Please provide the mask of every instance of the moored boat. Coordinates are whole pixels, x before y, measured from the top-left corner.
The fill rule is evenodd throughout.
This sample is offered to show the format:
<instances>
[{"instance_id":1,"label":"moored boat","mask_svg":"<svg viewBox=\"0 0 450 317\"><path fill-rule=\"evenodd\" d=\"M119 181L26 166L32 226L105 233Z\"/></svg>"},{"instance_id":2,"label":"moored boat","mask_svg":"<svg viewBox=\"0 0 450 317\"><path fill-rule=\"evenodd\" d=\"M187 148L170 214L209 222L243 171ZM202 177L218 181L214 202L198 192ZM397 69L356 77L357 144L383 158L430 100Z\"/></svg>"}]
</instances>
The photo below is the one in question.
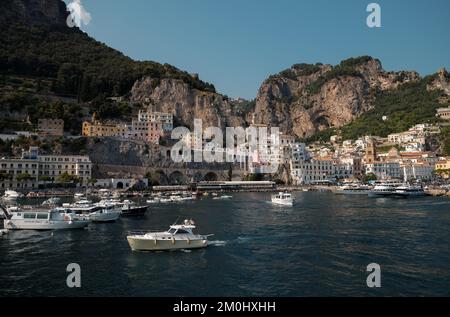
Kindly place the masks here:
<instances>
[{"instance_id":1,"label":"moored boat","mask_svg":"<svg viewBox=\"0 0 450 317\"><path fill-rule=\"evenodd\" d=\"M20 193L12 190L6 190L3 196L2 197L1 196L2 200L9 202L14 201L24 196Z\"/></svg>"},{"instance_id":2,"label":"moored boat","mask_svg":"<svg viewBox=\"0 0 450 317\"><path fill-rule=\"evenodd\" d=\"M366 195L368 194L370 190L369 186L356 184L351 184L349 185L344 185L339 187L333 191L335 194L340 195Z\"/></svg>"},{"instance_id":3,"label":"moored boat","mask_svg":"<svg viewBox=\"0 0 450 317\"><path fill-rule=\"evenodd\" d=\"M24 211L20 209L16 209L13 211L7 211L7 217L4 221L4 228L12 230L49 230L72 229L78 229L86 227L90 221L79 217L71 210L63 208L55 208L55 209L43 211L37 210L30 210Z\"/></svg>"},{"instance_id":4,"label":"moored boat","mask_svg":"<svg viewBox=\"0 0 450 317\"><path fill-rule=\"evenodd\" d=\"M89 213L89 219L94 222L113 222L119 219L119 218L121 214L121 209L116 207L113 205L105 205L103 206L98 206L101 207L101 208L91 213Z\"/></svg>"},{"instance_id":5,"label":"moored boat","mask_svg":"<svg viewBox=\"0 0 450 317\"><path fill-rule=\"evenodd\" d=\"M368 196L371 197L375 198L380 197L386 197L391 196L395 193L396 189L400 184L395 182L382 182L384 183L377 184L373 189L368 192Z\"/></svg>"},{"instance_id":6,"label":"moored boat","mask_svg":"<svg viewBox=\"0 0 450 317\"><path fill-rule=\"evenodd\" d=\"M418 197L425 196L426 194L424 190L421 186L415 186L407 184L406 184L396 188L394 193L393 194L394 196L399 197L406 197L404 198L413 197Z\"/></svg>"},{"instance_id":7,"label":"moored boat","mask_svg":"<svg viewBox=\"0 0 450 317\"><path fill-rule=\"evenodd\" d=\"M142 206L138 205L131 201L127 200L126 200L122 202L121 211L121 215L126 217L137 216L144 216L148 208L148 206Z\"/></svg>"}]
</instances>

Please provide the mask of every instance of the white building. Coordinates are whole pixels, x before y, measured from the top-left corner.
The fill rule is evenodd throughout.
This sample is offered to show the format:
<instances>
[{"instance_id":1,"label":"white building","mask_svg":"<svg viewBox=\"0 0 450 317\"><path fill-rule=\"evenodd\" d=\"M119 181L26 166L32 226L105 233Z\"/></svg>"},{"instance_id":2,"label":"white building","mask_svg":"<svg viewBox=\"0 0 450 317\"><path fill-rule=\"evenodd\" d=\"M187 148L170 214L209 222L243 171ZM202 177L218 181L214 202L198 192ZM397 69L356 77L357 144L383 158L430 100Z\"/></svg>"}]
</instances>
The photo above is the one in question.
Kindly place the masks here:
<instances>
[{"instance_id":1,"label":"white building","mask_svg":"<svg viewBox=\"0 0 450 317\"><path fill-rule=\"evenodd\" d=\"M433 178L434 166L424 161L422 162L405 164L401 164L400 168L401 172L401 177L405 180L430 180Z\"/></svg>"},{"instance_id":2,"label":"white building","mask_svg":"<svg viewBox=\"0 0 450 317\"><path fill-rule=\"evenodd\" d=\"M297 185L317 183L317 182L330 180L334 178L334 167L333 160L329 159L312 159L314 160L299 162L291 171L291 175L295 184Z\"/></svg>"},{"instance_id":3,"label":"white building","mask_svg":"<svg viewBox=\"0 0 450 317\"><path fill-rule=\"evenodd\" d=\"M398 162L374 162L365 165L365 171L366 175L369 174L373 174L377 176L377 179L386 179L401 178L400 165Z\"/></svg>"},{"instance_id":4,"label":"white building","mask_svg":"<svg viewBox=\"0 0 450 317\"><path fill-rule=\"evenodd\" d=\"M44 183L43 178L47 178L51 181L58 182L58 177L66 173L70 175L78 177L81 181L82 185L87 185L91 175L92 164L88 156L70 155L38 155L38 147L30 147L29 151L23 152L21 158L0 159L0 188L4 189L9 188L28 188L26 189L38 188L39 184Z\"/></svg>"}]
</instances>

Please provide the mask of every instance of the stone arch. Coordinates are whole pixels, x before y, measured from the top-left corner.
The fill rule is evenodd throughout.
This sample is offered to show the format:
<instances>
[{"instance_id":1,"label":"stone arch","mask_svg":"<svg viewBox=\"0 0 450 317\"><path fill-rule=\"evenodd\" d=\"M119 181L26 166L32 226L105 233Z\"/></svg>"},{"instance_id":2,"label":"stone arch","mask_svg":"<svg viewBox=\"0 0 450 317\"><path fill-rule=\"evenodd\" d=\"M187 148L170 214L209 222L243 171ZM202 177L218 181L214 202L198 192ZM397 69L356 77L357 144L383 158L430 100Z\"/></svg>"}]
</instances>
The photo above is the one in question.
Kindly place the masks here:
<instances>
[{"instance_id":1,"label":"stone arch","mask_svg":"<svg viewBox=\"0 0 450 317\"><path fill-rule=\"evenodd\" d=\"M218 175L214 172L210 172L206 173L203 179L205 181L217 181L219 179Z\"/></svg>"},{"instance_id":2,"label":"stone arch","mask_svg":"<svg viewBox=\"0 0 450 317\"><path fill-rule=\"evenodd\" d=\"M157 170L153 173L152 174L152 181L155 181L160 185L164 186L169 184L169 179L166 174L163 170Z\"/></svg>"},{"instance_id":3,"label":"stone arch","mask_svg":"<svg viewBox=\"0 0 450 317\"><path fill-rule=\"evenodd\" d=\"M119 181L116 185L116 188L119 189L123 189L124 187L124 186L123 182Z\"/></svg>"},{"instance_id":4,"label":"stone arch","mask_svg":"<svg viewBox=\"0 0 450 317\"><path fill-rule=\"evenodd\" d=\"M188 184L189 182L188 178L182 173L179 171L173 171L169 176L169 183L172 185L181 185Z\"/></svg>"}]
</instances>

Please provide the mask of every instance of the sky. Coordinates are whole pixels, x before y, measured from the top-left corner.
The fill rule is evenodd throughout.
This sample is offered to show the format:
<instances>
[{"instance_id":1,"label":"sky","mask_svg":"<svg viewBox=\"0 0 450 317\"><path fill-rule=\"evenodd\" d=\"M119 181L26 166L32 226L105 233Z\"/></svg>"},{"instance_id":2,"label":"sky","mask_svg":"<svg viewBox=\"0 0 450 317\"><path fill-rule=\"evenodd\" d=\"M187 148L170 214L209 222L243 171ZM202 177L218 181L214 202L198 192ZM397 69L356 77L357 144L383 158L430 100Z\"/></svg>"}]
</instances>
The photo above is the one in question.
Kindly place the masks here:
<instances>
[{"instance_id":1,"label":"sky","mask_svg":"<svg viewBox=\"0 0 450 317\"><path fill-rule=\"evenodd\" d=\"M217 91L232 97L255 98L261 84L269 75L277 73L297 63L312 63L337 64L343 59L364 55L370 55L380 59L385 70L391 71L404 70L416 70L422 75L434 73L441 67L450 68L450 0L338 0L158 0L81 0L83 7L90 15L90 22L80 28L97 40L103 42L136 60L151 60L162 63L168 63L191 73L198 73L201 79L214 84ZM381 8L381 28L368 28L366 18L370 13L365 10L370 2L377 2ZM64 0L68 4L74 0Z\"/></svg>"}]
</instances>

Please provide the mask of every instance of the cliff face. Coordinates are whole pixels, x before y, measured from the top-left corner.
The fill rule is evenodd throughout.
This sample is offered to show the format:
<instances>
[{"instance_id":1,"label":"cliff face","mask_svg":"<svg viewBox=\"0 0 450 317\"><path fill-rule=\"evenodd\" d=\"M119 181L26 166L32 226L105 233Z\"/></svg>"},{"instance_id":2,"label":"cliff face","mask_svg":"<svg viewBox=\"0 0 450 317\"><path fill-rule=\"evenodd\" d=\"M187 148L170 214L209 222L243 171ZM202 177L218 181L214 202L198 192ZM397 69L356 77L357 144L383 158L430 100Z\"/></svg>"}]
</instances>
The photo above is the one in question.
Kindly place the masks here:
<instances>
[{"instance_id":1,"label":"cliff face","mask_svg":"<svg viewBox=\"0 0 450 317\"><path fill-rule=\"evenodd\" d=\"M179 120L179 124L193 129L194 118L203 119L203 128L210 126L215 126L223 128L228 127L242 126L246 123L243 117L233 110L232 104L220 94L202 91L193 88L181 80L173 79L166 79L156 80L149 77L144 77L143 79L136 81L131 91L130 97L130 101L145 103L151 103L155 105L155 111L161 111L171 113Z\"/></svg>"},{"instance_id":2,"label":"cliff face","mask_svg":"<svg viewBox=\"0 0 450 317\"><path fill-rule=\"evenodd\" d=\"M331 127L340 127L348 123L364 112L370 109L377 91L390 90L405 82L419 80L418 74L414 72L384 72L379 61L370 57L362 57L347 60L336 66L318 64L314 65L298 64L289 69L268 78L262 85L257 96L255 112L257 122L278 126L284 132L294 134L301 138L308 137L319 131Z\"/></svg>"},{"instance_id":3,"label":"cliff face","mask_svg":"<svg viewBox=\"0 0 450 317\"><path fill-rule=\"evenodd\" d=\"M29 25L39 24L56 25L66 25L66 20L68 13L66 9L66 5L60 0L2 0L0 6L1 11L0 22L6 21L12 19L16 22L20 22Z\"/></svg>"},{"instance_id":4,"label":"cliff face","mask_svg":"<svg viewBox=\"0 0 450 317\"><path fill-rule=\"evenodd\" d=\"M442 90L446 95L450 97L450 74L445 70L447 69L443 68L439 70L437 74L435 74L433 79L431 83L428 85L427 89L430 90Z\"/></svg>"}]
</instances>

